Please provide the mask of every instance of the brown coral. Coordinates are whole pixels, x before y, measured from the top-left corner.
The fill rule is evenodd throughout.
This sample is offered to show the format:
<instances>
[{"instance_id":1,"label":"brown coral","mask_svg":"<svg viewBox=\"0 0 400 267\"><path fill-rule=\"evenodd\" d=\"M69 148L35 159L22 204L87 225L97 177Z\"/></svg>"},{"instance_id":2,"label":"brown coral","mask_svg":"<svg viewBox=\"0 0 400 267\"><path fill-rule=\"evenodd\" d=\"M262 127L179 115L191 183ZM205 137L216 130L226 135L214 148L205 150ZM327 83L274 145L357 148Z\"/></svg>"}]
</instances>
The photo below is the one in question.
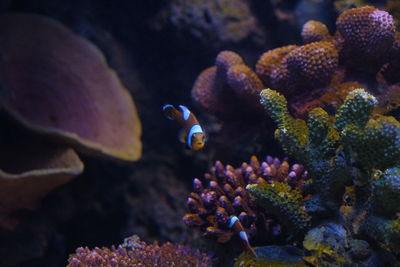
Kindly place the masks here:
<instances>
[{"instance_id":1,"label":"brown coral","mask_svg":"<svg viewBox=\"0 0 400 267\"><path fill-rule=\"evenodd\" d=\"M2 57L0 61L0 68L1 78L4 88L1 98L1 106L24 126L29 129L42 134L48 135L71 145L78 150L86 153L115 159L132 160L138 159L141 154L141 125L131 96L121 83L114 71L109 68L102 53L91 43L78 36L57 22L43 16L23 14L14 14L0 16L0 53Z\"/></svg>"},{"instance_id":2,"label":"brown coral","mask_svg":"<svg viewBox=\"0 0 400 267\"><path fill-rule=\"evenodd\" d=\"M334 73L338 66L338 53L334 45L329 42L314 42L299 47L291 51L283 58L280 67L271 72L272 87L283 92L287 95L299 95L308 90L312 90L317 88L321 88L329 84Z\"/></svg>"},{"instance_id":3,"label":"brown coral","mask_svg":"<svg viewBox=\"0 0 400 267\"><path fill-rule=\"evenodd\" d=\"M286 55L297 47L296 45L289 45L283 47L270 50L262 54L258 61L257 60L256 68L256 72L263 81L265 83L266 87L270 87L272 86L271 81L271 73L281 65L282 60Z\"/></svg>"},{"instance_id":4,"label":"brown coral","mask_svg":"<svg viewBox=\"0 0 400 267\"><path fill-rule=\"evenodd\" d=\"M228 227L229 221L232 216L237 216L250 237L257 233L261 235L266 234L279 234L280 226L269 217L263 211L259 210L246 189L247 184L253 184L279 181L287 183L293 188L299 187L307 177L307 172L303 170L303 166L296 164L290 166L286 160L281 162L278 158L267 157L266 161L260 163L254 155L249 164L243 163L241 167L236 169L229 165L224 166L221 162L217 161L211 169L210 173L205 174L204 183L196 177L193 182L195 191L191 193L187 201L188 207L191 213L185 215L183 219L188 226L201 228L206 236L214 237L220 242L226 242L230 240L233 234L233 230Z\"/></svg>"},{"instance_id":5,"label":"brown coral","mask_svg":"<svg viewBox=\"0 0 400 267\"><path fill-rule=\"evenodd\" d=\"M387 59L388 52L392 45L395 38L395 25L392 16L388 13L371 6L363 6L365 7L351 9L344 12L339 16L336 23L337 28L344 40L343 55L350 67L360 68L364 71L372 71L376 72Z\"/></svg>"},{"instance_id":6,"label":"brown coral","mask_svg":"<svg viewBox=\"0 0 400 267\"><path fill-rule=\"evenodd\" d=\"M303 25L301 35L304 44L315 42L322 41L328 41L332 38L326 25L318 21L311 20L309 21Z\"/></svg>"},{"instance_id":7,"label":"brown coral","mask_svg":"<svg viewBox=\"0 0 400 267\"><path fill-rule=\"evenodd\" d=\"M248 114L256 110L261 110L260 106L258 102L259 97L259 93L264 87L261 81L255 73L247 66L239 55L231 51L221 51L216 58L215 66L208 68L201 73L196 80L192 89L192 98L201 108L223 120L228 120L233 117L244 113Z\"/></svg>"}]
</instances>

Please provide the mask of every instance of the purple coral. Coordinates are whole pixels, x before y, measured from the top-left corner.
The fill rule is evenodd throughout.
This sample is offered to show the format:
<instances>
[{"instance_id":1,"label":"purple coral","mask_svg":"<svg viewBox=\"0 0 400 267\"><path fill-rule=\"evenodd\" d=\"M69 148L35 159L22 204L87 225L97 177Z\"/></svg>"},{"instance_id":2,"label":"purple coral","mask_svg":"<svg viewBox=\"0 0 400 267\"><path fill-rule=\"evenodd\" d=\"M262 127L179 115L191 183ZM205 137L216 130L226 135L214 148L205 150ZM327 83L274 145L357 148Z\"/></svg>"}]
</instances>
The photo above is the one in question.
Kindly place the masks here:
<instances>
[{"instance_id":1,"label":"purple coral","mask_svg":"<svg viewBox=\"0 0 400 267\"><path fill-rule=\"evenodd\" d=\"M183 220L189 227L198 227L204 231L204 235L216 238L220 242L225 242L229 241L234 233L228 226L231 216L237 216L250 237L260 232L275 235L279 234L280 226L267 214L257 208L246 189L247 184L254 184L272 182L278 181L287 183L293 188L300 187L307 178L307 171L304 171L303 166L298 164L291 165L285 160L281 161L277 158L267 157L265 162L260 163L257 157L253 156L249 163L243 163L241 167L236 169L229 165L224 166L219 160L204 177L204 183L196 177L193 182L195 191L191 193L187 201L190 212L184 216Z\"/></svg>"},{"instance_id":2,"label":"purple coral","mask_svg":"<svg viewBox=\"0 0 400 267\"><path fill-rule=\"evenodd\" d=\"M104 267L115 266L124 267L147 266L158 266L162 267L179 266L192 266L205 267L212 266L212 259L198 250L193 250L189 247L177 244L173 244L168 242L160 246L157 242L149 244L139 240L134 240L133 244L125 245L113 246L110 248L104 247L100 248L96 247L92 250L87 247L81 247L76 249L75 254L70 255L68 267Z\"/></svg>"}]
</instances>

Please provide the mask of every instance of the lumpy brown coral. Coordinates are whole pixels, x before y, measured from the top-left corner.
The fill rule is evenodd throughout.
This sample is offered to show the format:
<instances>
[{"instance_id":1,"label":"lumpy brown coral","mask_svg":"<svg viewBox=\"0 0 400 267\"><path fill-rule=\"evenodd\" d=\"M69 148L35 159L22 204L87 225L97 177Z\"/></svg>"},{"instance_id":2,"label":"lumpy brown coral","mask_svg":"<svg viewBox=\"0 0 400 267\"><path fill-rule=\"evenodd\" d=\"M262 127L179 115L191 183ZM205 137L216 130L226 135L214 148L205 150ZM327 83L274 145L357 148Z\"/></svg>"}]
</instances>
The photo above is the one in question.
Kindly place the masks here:
<instances>
[{"instance_id":1,"label":"lumpy brown coral","mask_svg":"<svg viewBox=\"0 0 400 267\"><path fill-rule=\"evenodd\" d=\"M234 233L228 226L231 216L237 216L248 234L251 237L257 234L262 235L278 235L281 229L279 223L272 218L268 210L264 211L257 207L255 203L251 198L246 186L250 184L258 184L279 182L283 182L287 184L292 188L299 188L307 178L307 173L300 164L295 164L291 166L286 160L281 161L277 158L267 157L265 162L259 162L257 158L253 156L249 163L243 163L241 167L236 169L229 165L224 166L221 162L217 161L210 171L210 173L205 174L204 181L195 178L193 182L194 190L188 198L187 203L190 213L186 214L183 219L188 226L201 228L206 236L214 237L220 242L225 242L229 241Z\"/></svg>"},{"instance_id":2,"label":"lumpy brown coral","mask_svg":"<svg viewBox=\"0 0 400 267\"><path fill-rule=\"evenodd\" d=\"M215 62L215 66L208 68L201 73L194 84L192 91L192 96L197 104L208 112L224 120L228 120L233 117L240 115L241 113L248 114L255 110L260 109L258 101L258 94L264 86L258 76L247 66L239 55L231 51L223 51L218 54ZM246 102L242 104L238 101L243 101Z\"/></svg>"},{"instance_id":3,"label":"lumpy brown coral","mask_svg":"<svg viewBox=\"0 0 400 267\"><path fill-rule=\"evenodd\" d=\"M351 9L344 12L339 16L336 23L337 28L344 40L344 44L342 53L344 53L344 58L350 66L359 68L364 67L363 64L368 64L368 70L375 71L387 60L388 52L392 45L395 38L395 25L392 16L388 13L371 6L366 6L364 7Z\"/></svg>"}]
</instances>

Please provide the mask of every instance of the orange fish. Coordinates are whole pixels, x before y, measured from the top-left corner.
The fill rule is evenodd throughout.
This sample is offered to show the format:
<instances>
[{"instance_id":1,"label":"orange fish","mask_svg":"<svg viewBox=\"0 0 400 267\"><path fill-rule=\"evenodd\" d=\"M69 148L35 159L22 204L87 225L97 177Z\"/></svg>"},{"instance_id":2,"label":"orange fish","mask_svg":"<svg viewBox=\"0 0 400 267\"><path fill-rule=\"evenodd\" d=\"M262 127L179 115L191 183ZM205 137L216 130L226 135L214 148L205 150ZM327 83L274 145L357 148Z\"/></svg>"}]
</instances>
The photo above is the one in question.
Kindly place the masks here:
<instances>
[{"instance_id":1,"label":"orange fish","mask_svg":"<svg viewBox=\"0 0 400 267\"><path fill-rule=\"evenodd\" d=\"M248 239L247 233L245 232L244 228L241 223L237 216L233 216L230 218L229 227L230 228L232 228L239 236L245 249L255 257L257 257L257 256L253 248L252 248Z\"/></svg>"},{"instance_id":2,"label":"orange fish","mask_svg":"<svg viewBox=\"0 0 400 267\"><path fill-rule=\"evenodd\" d=\"M163 106L163 110L165 115L168 119L175 120L182 128L180 135L180 141L184 143L188 149L194 150L198 150L204 147L205 143L205 134L200 125L197 119L193 113L186 107L182 105L178 105L179 109L176 109L173 105L168 104Z\"/></svg>"}]
</instances>

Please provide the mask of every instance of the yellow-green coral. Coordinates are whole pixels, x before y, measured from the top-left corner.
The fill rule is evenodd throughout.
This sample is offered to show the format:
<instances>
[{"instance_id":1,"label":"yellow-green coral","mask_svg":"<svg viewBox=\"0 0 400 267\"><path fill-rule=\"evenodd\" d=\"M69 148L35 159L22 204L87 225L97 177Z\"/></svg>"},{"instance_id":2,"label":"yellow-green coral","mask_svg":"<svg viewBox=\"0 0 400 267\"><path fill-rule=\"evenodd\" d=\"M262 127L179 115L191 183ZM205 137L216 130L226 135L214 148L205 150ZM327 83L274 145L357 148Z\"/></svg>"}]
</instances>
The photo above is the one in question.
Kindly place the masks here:
<instances>
[{"instance_id":1,"label":"yellow-green coral","mask_svg":"<svg viewBox=\"0 0 400 267\"><path fill-rule=\"evenodd\" d=\"M303 234L303 231L308 228L311 218L306 212L303 205L303 197L297 190L291 189L291 187L285 183L275 182L271 184L267 183L248 185L246 188L255 199L257 204L278 218L286 218L281 222L296 235L299 234Z\"/></svg>"},{"instance_id":2,"label":"yellow-green coral","mask_svg":"<svg viewBox=\"0 0 400 267\"><path fill-rule=\"evenodd\" d=\"M284 150L289 154L293 154L298 155L304 150L308 142L308 129L305 122L302 120L291 117L287 109L287 102L284 96L273 90L269 89L261 90L261 103L274 121L278 124L278 128L275 133L275 135L282 145Z\"/></svg>"},{"instance_id":3,"label":"yellow-green coral","mask_svg":"<svg viewBox=\"0 0 400 267\"><path fill-rule=\"evenodd\" d=\"M265 258L255 257L245 252L238 257L235 262L234 267L308 267L305 263L297 261L288 260L270 259Z\"/></svg>"},{"instance_id":4,"label":"yellow-green coral","mask_svg":"<svg viewBox=\"0 0 400 267\"><path fill-rule=\"evenodd\" d=\"M389 217L393 218L396 214L400 212L400 168L390 168L385 171L379 178L374 180L372 183L375 201L375 207L376 213Z\"/></svg>"},{"instance_id":5,"label":"yellow-green coral","mask_svg":"<svg viewBox=\"0 0 400 267\"><path fill-rule=\"evenodd\" d=\"M311 188L313 196L306 204L308 214L331 210L338 210L344 194L346 186L353 185L355 193L351 211L348 215L341 218L352 233L357 233L361 230L369 236L391 250L400 252L400 219L395 219L400 209L400 174L400 123L394 117L371 114L377 102L374 96L359 88L349 93L344 102L338 109L334 117L329 116L323 109L317 108L312 110L309 114L307 123L300 123L307 129L297 128L300 120L292 118L285 106L286 102L283 96L272 90L263 90L261 94L261 103L278 125L276 136L281 143L285 151L305 165L308 170L313 182ZM340 258L337 249L328 247L321 243L311 257L306 259L311 263L321 265L319 261L329 256L334 256L332 260L340 264ZM302 135L298 134L301 129Z\"/></svg>"},{"instance_id":6,"label":"yellow-green coral","mask_svg":"<svg viewBox=\"0 0 400 267\"><path fill-rule=\"evenodd\" d=\"M335 126L340 132L345 130L346 126L353 125L358 128L364 127L368 121L371 115L372 111L374 107L377 103L375 97L366 92L364 89L358 88L349 93L345 101L336 112L335 121Z\"/></svg>"}]
</instances>

